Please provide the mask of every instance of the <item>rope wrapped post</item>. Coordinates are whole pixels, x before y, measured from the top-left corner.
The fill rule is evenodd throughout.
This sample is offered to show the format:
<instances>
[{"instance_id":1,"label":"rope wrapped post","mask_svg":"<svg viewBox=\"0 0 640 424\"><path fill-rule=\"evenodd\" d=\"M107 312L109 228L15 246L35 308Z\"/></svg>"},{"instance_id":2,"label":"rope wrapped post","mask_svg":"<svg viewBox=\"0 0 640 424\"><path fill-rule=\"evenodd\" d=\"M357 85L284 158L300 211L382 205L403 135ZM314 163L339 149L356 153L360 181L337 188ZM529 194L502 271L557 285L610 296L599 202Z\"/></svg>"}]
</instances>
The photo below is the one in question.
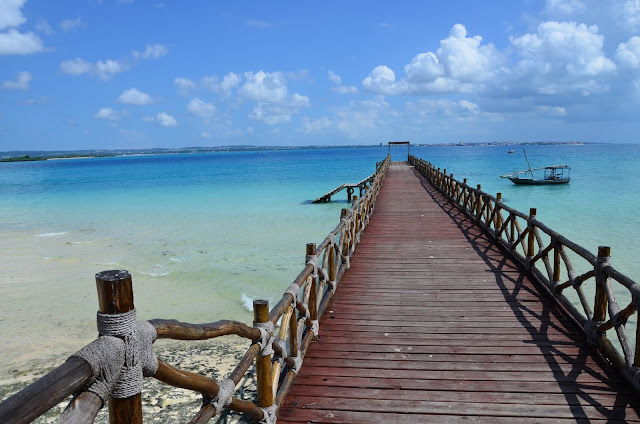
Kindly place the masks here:
<instances>
[{"instance_id":1,"label":"rope wrapped post","mask_svg":"<svg viewBox=\"0 0 640 424\"><path fill-rule=\"evenodd\" d=\"M311 281L311 288L308 305L309 305L310 320L313 322L317 322L318 318L318 311L317 300L318 296L317 289L317 279L314 275ZM306 246L306 252L307 258L311 257L315 257L316 253L316 243L308 243ZM318 337L317 334L314 334L313 341L317 341ZM316 269L319 267L316 261Z\"/></svg>"},{"instance_id":2,"label":"rope wrapped post","mask_svg":"<svg viewBox=\"0 0 640 424\"><path fill-rule=\"evenodd\" d=\"M526 256L527 264L527 268L532 267L530 262L535 255L535 238L533 221L536 217L537 209L535 208L530 208L530 212L528 222L528 240Z\"/></svg>"},{"instance_id":3,"label":"rope wrapped post","mask_svg":"<svg viewBox=\"0 0 640 424\"><path fill-rule=\"evenodd\" d=\"M264 356L260 353L256 358L256 368L258 396L258 405L263 408L269 407L273 405L274 398L271 374L272 372L272 354ZM269 302L266 300L254 300L253 304L254 316L254 324L264 323L269 321Z\"/></svg>"},{"instance_id":4,"label":"rope wrapped post","mask_svg":"<svg viewBox=\"0 0 640 424\"><path fill-rule=\"evenodd\" d=\"M134 308L132 280L131 276L127 271L113 270L100 272L96 276L96 283L98 296L99 308L99 313L111 315L131 312ZM141 393L125 398L111 398L108 403L110 424L142 424L142 410Z\"/></svg>"}]
</instances>

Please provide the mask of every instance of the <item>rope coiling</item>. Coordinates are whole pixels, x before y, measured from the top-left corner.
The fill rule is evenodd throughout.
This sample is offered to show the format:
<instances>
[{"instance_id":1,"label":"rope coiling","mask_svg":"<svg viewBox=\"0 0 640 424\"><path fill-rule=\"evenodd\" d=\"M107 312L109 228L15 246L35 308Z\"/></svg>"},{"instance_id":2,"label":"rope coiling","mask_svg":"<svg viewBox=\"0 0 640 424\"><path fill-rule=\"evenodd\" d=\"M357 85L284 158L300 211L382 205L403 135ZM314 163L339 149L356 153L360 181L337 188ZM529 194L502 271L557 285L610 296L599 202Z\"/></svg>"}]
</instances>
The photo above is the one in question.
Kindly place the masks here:
<instances>
[{"instance_id":1,"label":"rope coiling","mask_svg":"<svg viewBox=\"0 0 640 424\"><path fill-rule=\"evenodd\" d=\"M217 396L209 403L215 408L216 412L220 412L222 408L227 406L231 404L236 383L227 377L220 382Z\"/></svg>"},{"instance_id":2,"label":"rope coiling","mask_svg":"<svg viewBox=\"0 0 640 424\"><path fill-rule=\"evenodd\" d=\"M140 322L136 320L136 309L126 313L118 314L107 314L97 313L97 325L100 337L95 341L73 355L82 359L89 363L92 369L92 379L87 390L97 395L105 402L109 397L118 398L125 398L141 393L143 385L143 376L153 376L158 368L158 361L152 346L157 337L157 333L154 327L147 322Z\"/></svg>"},{"instance_id":3,"label":"rope coiling","mask_svg":"<svg viewBox=\"0 0 640 424\"><path fill-rule=\"evenodd\" d=\"M261 424L276 424L277 420L276 411L277 413L277 404L267 407L263 408L259 408L262 410L263 414L263 419L258 422Z\"/></svg>"},{"instance_id":4,"label":"rope coiling","mask_svg":"<svg viewBox=\"0 0 640 424\"><path fill-rule=\"evenodd\" d=\"M274 330L274 324L270 321L260 323L254 323L254 326L260 330L261 336L260 340L258 342L261 348L261 356L268 356L274 353L273 347L274 339L275 339L273 334Z\"/></svg>"}]
</instances>

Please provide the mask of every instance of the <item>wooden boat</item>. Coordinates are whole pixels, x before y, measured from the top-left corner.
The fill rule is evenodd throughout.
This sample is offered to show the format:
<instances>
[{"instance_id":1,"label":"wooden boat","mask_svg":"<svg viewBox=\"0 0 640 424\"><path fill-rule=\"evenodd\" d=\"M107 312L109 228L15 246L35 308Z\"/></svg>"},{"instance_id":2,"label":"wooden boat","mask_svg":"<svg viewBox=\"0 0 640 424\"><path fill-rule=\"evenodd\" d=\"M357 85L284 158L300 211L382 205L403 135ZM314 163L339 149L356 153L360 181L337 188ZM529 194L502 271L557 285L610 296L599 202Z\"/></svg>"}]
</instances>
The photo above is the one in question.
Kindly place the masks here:
<instances>
[{"instance_id":1,"label":"wooden boat","mask_svg":"<svg viewBox=\"0 0 640 424\"><path fill-rule=\"evenodd\" d=\"M528 160L525 149L523 149L529 169L525 171L518 171L511 174L499 176L502 178L507 178L515 184L518 185L542 185L565 184L570 182L570 167L567 165L560 165L532 168Z\"/></svg>"},{"instance_id":2,"label":"wooden boat","mask_svg":"<svg viewBox=\"0 0 640 424\"><path fill-rule=\"evenodd\" d=\"M511 154L516 152L514 151L516 150L509 149L507 153Z\"/></svg>"}]
</instances>

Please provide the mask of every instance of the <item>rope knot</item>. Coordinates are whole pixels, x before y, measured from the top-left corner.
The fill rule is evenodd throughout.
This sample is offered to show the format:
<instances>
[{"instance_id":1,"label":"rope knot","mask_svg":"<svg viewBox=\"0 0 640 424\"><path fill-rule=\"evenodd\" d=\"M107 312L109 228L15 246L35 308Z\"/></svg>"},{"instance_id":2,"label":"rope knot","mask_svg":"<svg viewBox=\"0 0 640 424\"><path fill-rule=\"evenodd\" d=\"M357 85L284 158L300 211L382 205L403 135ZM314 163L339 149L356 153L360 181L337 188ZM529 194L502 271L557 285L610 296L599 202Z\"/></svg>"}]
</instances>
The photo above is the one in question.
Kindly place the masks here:
<instances>
[{"instance_id":1,"label":"rope knot","mask_svg":"<svg viewBox=\"0 0 640 424\"><path fill-rule=\"evenodd\" d=\"M274 328L274 324L270 321L260 323L254 323L254 326L260 330L261 336L260 340L258 342L261 348L261 352L262 356L266 356L270 355L274 353L272 346L274 342L274 334L273 336Z\"/></svg>"},{"instance_id":2,"label":"rope knot","mask_svg":"<svg viewBox=\"0 0 640 424\"><path fill-rule=\"evenodd\" d=\"M297 306L299 296L300 288L297 284L293 283L288 288L285 292L285 294L289 294L293 297L292 304L295 309L296 304Z\"/></svg>"},{"instance_id":3,"label":"rope knot","mask_svg":"<svg viewBox=\"0 0 640 424\"><path fill-rule=\"evenodd\" d=\"M263 414L263 419L258 422L261 424L276 424L277 420L276 411L277 413L277 404L272 405L272 406L264 408L259 408L262 410Z\"/></svg>"},{"instance_id":4,"label":"rope knot","mask_svg":"<svg viewBox=\"0 0 640 424\"><path fill-rule=\"evenodd\" d=\"M313 278L316 279L318 278L318 259L317 255L306 255L306 264L309 265L309 264L313 266Z\"/></svg>"},{"instance_id":5,"label":"rope knot","mask_svg":"<svg viewBox=\"0 0 640 424\"><path fill-rule=\"evenodd\" d=\"M217 395L210 403L215 408L218 413L222 408L231 404L234 391L235 391L235 382L229 378L225 378L220 382Z\"/></svg>"}]
</instances>

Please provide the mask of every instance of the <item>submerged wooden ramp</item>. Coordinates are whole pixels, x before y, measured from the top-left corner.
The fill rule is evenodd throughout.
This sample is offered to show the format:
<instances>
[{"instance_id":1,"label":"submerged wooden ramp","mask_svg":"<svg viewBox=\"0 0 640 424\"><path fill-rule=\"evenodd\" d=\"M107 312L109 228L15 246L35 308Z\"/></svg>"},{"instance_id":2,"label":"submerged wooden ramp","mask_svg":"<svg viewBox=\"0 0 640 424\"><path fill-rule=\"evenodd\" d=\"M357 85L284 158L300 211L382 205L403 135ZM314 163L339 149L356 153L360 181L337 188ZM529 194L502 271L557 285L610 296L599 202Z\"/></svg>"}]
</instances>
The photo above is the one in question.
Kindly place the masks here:
<instances>
[{"instance_id":1,"label":"submerged wooden ramp","mask_svg":"<svg viewBox=\"0 0 640 424\"><path fill-rule=\"evenodd\" d=\"M393 163L388 171L367 230L362 234L357 254L320 322L320 342L311 345L293 388L280 408L278 422L325 423L476 423L550 423L639 422L637 396L619 374L592 348L587 346L584 333L503 254L462 211L449 202L420 174L405 163Z\"/></svg>"}]
</instances>

